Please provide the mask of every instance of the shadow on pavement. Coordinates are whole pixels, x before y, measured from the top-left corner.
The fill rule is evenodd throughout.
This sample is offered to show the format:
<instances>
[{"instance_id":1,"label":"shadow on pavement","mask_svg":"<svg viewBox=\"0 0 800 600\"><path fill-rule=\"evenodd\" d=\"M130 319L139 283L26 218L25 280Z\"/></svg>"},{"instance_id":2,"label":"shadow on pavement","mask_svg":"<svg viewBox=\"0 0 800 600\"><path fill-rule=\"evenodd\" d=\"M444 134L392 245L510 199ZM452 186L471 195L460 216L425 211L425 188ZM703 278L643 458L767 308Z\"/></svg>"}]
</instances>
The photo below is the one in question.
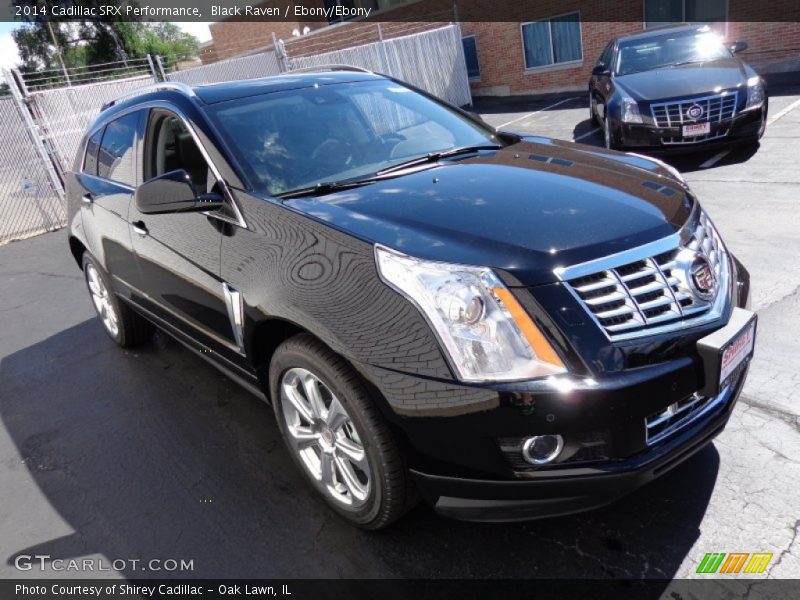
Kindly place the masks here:
<instances>
[{"instance_id":1,"label":"shadow on pavement","mask_svg":"<svg viewBox=\"0 0 800 600\"><path fill-rule=\"evenodd\" d=\"M444 520L422 505L386 532L366 533L347 526L308 490L284 449L268 405L245 392L163 333L137 352L118 350L106 336L97 320L88 320L2 359L0 366L0 418L22 459L21 463L8 449L7 469L27 469L48 502L75 532L62 538L36 540L32 523L4 524L4 536L27 540L1 561L11 566L17 554L43 554L65 559L100 553L109 560L165 558L194 560L194 572L122 572L126 577L379 577L562 578L673 577L695 541L718 474L719 457L712 445L659 480L606 508L581 515L518 524L482 525Z\"/></svg>"}]
</instances>

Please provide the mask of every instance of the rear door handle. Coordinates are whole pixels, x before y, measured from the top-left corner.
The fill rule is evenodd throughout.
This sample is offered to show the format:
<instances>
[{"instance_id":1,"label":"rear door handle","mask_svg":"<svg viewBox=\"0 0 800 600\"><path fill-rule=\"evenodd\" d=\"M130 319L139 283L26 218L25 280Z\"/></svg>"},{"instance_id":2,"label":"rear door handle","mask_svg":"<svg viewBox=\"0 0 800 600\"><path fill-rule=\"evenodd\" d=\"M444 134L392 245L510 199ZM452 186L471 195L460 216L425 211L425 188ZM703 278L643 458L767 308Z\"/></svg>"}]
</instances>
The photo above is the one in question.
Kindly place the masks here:
<instances>
[{"instance_id":1,"label":"rear door handle","mask_svg":"<svg viewBox=\"0 0 800 600\"><path fill-rule=\"evenodd\" d=\"M93 202L93 197L91 193L86 193L81 197L81 201L85 204L92 204Z\"/></svg>"},{"instance_id":2,"label":"rear door handle","mask_svg":"<svg viewBox=\"0 0 800 600\"><path fill-rule=\"evenodd\" d=\"M143 237L148 235L148 229L143 221L137 221L130 224L133 228L134 232Z\"/></svg>"}]
</instances>

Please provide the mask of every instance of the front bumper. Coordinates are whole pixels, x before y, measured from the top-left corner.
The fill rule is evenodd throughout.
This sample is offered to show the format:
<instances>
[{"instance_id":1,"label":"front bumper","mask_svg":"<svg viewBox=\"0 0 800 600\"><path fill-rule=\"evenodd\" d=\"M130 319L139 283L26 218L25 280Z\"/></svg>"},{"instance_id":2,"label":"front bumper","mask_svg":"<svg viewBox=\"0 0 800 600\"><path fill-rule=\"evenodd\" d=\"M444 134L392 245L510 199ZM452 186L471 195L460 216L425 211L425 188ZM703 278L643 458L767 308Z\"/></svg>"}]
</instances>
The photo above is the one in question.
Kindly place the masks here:
<instances>
[{"instance_id":1,"label":"front bumper","mask_svg":"<svg viewBox=\"0 0 800 600\"><path fill-rule=\"evenodd\" d=\"M680 127L665 128L657 127L651 122L642 124L617 123L617 141L620 146L632 150L638 149L677 152L735 143L744 140L752 140L757 139L767 105L757 109L738 113L731 119L711 123L709 135L697 138L684 138Z\"/></svg>"},{"instance_id":2,"label":"front bumper","mask_svg":"<svg viewBox=\"0 0 800 600\"><path fill-rule=\"evenodd\" d=\"M703 364L696 350L696 341L719 329L722 323L714 322L675 334L666 334L618 345L599 342L592 362L597 368L605 355L607 363L597 378L572 376L568 388L546 380L480 386L420 377L364 364L355 365L373 389L386 418L393 426L423 498L443 514L461 519L495 521L520 520L578 512L603 505L650 481L697 452L724 428L747 376L744 369L729 387L728 396L657 442L649 441L645 421L674 403L683 402L705 386ZM558 434L576 451L545 467L534 467L518 459L521 453L510 451L508 441L543 434ZM745 268L733 258L731 306L748 307L750 279ZM579 338L568 334L574 342Z\"/></svg>"},{"instance_id":3,"label":"front bumper","mask_svg":"<svg viewBox=\"0 0 800 600\"><path fill-rule=\"evenodd\" d=\"M673 436L662 444L624 460L609 463L598 469L581 468L541 471L524 480L502 481L460 478L434 475L413 471L420 494L442 515L463 520L491 522L507 522L565 515L601 507L635 490L672 469L702 449L725 428L746 377L743 373L727 401L703 418Z\"/></svg>"}]
</instances>

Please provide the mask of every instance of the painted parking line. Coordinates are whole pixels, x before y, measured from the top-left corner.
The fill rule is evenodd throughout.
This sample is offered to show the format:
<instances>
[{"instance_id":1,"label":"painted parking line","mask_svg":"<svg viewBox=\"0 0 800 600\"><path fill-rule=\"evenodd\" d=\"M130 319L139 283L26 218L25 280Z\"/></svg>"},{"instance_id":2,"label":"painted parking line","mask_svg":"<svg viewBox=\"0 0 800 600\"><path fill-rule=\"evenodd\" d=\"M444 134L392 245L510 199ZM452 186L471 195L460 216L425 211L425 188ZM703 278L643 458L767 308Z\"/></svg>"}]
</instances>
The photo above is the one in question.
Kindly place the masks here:
<instances>
[{"instance_id":1,"label":"painted parking line","mask_svg":"<svg viewBox=\"0 0 800 600\"><path fill-rule=\"evenodd\" d=\"M495 128L499 129L511 124L522 120L540 113L549 110L567 102L577 99L579 97L572 97L560 101L548 106L530 113L524 115L502 124L499 125Z\"/></svg>"},{"instance_id":2,"label":"painted parking line","mask_svg":"<svg viewBox=\"0 0 800 600\"><path fill-rule=\"evenodd\" d=\"M768 120L768 126L781 118L796 108L800 106L800 99L794 102L780 111Z\"/></svg>"},{"instance_id":3,"label":"painted parking line","mask_svg":"<svg viewBox=\"0 0 800 600\"><path fill-rule=\"evenodd\" d=\"M702 169L709 168L714 165L720 160L729 154L733 149L724 150L713 156L698 166Z\"/></svg>"},{"instance_id":4,"label":"painted parking line","mask_svg":"<svg viewBox=\"0 0 800 600\"><path fill-rule=\"evenodd\" d=\"M602 129L598 127L598 128L593 129L577 137L575 137L573 141L577 142L578 141L587 137L588 137L601 130Z\"/></svg>"}]
</instances>

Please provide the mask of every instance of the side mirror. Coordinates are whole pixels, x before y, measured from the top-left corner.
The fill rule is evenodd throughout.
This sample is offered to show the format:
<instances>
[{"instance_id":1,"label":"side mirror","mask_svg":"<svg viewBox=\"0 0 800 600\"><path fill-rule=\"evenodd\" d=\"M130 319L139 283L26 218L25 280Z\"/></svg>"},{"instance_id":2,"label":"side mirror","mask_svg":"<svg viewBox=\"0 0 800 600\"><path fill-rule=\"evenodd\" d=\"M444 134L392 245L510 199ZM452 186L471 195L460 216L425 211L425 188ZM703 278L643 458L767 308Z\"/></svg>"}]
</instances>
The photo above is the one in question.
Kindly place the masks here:
<instances>
[{"instance_id":1,"label":"side mirror","mask_svg":"<svg viewBox=\"0 0 800 600\"><path fill-rule=\"evenodd\" d=\"M748 43L745 41L737 41L729 45L729 50L734 54L742 52L748 49Z\"/></svg>"},{"instance_id":2,"label":"side mirror","mask_svg":"<svg viewBox=\"0 0 800 600\"><path fill-rule=\"evenodd\" d=\"M196 212L216 210L223 206L225 200L219 195L214 193L198 195L188 173L181 169L166 173L144 183L137 188L135 198L137 209L143 214L156 214L186 212Z\"/></svg>"},{"instance_id":3,"label":"side mirror","mask_svg":"<svg viewBox=\"0 0 800 600\"><path fill-rule=\"evenodd\" d=\"M600 77L601 76L606 76L610 75L610 70L603 64L597 64L592 70L592 75Z\"/></svg>"}]
</instances>

